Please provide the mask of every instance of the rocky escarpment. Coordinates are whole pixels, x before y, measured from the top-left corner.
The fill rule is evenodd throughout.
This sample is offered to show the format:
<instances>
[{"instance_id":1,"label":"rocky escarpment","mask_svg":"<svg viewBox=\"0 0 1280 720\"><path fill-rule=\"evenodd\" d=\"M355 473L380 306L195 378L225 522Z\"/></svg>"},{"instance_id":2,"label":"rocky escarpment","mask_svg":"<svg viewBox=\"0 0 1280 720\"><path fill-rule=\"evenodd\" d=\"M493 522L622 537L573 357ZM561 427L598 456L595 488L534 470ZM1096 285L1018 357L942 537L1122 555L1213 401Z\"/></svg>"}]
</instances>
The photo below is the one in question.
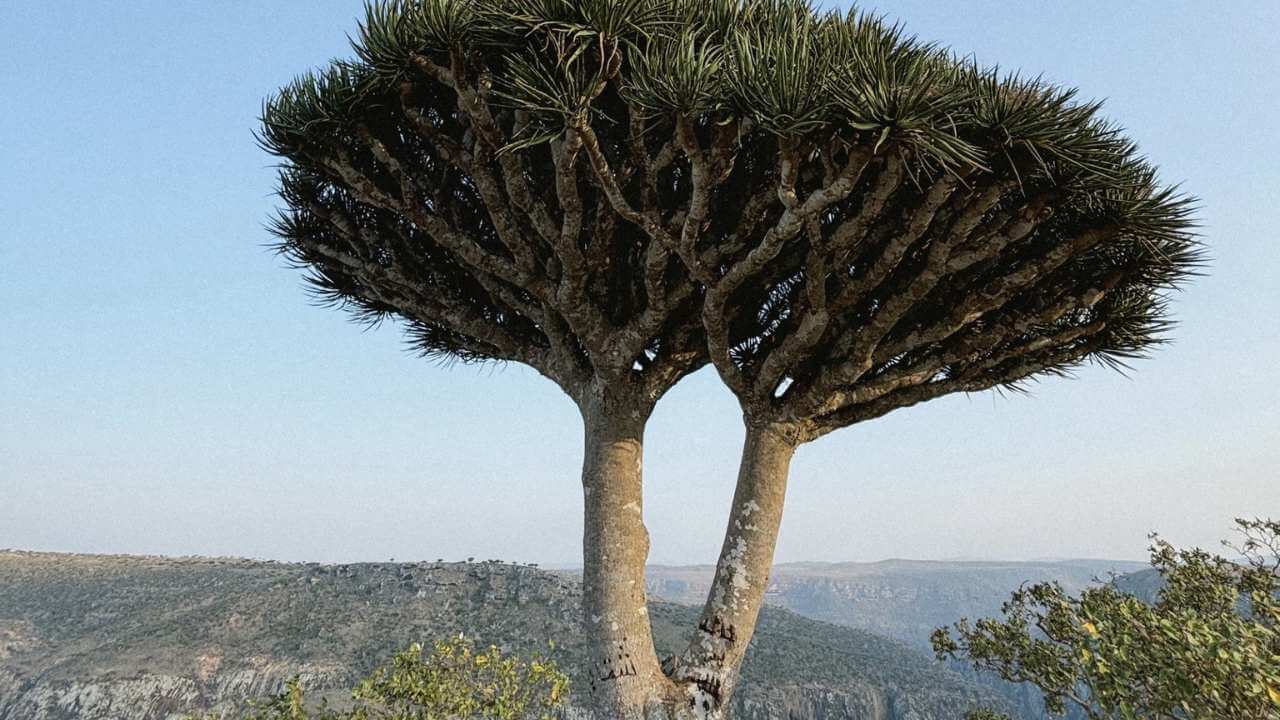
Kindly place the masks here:
<instances>
[{"instance_id":1,"label":"rocky escarpment","mask_svg":"<svg viewBox=\"0 0 1280 720\"><path fill-rule=\"evenodd\" d=\"M276 693L295 674L314 692L339 701L354 682L406 644L462 633L516 652L552 654L574 678L583 678L587 664L576 627L579 609L578 586L570 579L531 567L489 563L384 563L328 566L207 559L136 558L0 552L0 720L159 720L197 711L232 712L247 700ZM1000 706L999 697L894 641L772 610L765 613L747 662L735 717L747 719L950 720L971 706ZM695 609L657 602L651 611L656 640L663 653L676 651L695 619Z\"/></svg>"}]
</instances>

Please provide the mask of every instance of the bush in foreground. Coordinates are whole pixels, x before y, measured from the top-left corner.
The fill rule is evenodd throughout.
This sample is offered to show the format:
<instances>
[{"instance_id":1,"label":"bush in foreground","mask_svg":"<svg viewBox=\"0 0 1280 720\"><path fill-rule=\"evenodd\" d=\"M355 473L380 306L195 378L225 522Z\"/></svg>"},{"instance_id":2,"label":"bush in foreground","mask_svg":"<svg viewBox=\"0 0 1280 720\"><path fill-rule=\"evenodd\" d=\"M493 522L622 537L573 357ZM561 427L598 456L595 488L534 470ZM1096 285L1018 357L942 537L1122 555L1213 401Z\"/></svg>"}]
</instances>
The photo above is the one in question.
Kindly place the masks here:
<instances>
[{"instance_id":1,"label":"bush in foreground","mask_svg":"<svg viewBox=\"0 0 1280 720\"><path fill-rule=\"evenodd\" d=\"M1086 590L1078 597L1070 597L1057 584L1040 584L1019 589L1003 607L1004 619L966 620L935 632L932 642L939 659L962 658L1009 681L1032 683L1044 691L1047 711L1062 715L1069 704L1080 708L1090 720L1280 720L1280 522L1268 520L1236 520L1244 540L1239 546L1226 544L1244 558L1235 562L1199 549L1178 550L1154 535L1150 558L1163 583L1151 603L1123 591L1114 582ZM997 720L1001 716L989 713L970 715L970 720Z\"/></svg>"}]
</instances>

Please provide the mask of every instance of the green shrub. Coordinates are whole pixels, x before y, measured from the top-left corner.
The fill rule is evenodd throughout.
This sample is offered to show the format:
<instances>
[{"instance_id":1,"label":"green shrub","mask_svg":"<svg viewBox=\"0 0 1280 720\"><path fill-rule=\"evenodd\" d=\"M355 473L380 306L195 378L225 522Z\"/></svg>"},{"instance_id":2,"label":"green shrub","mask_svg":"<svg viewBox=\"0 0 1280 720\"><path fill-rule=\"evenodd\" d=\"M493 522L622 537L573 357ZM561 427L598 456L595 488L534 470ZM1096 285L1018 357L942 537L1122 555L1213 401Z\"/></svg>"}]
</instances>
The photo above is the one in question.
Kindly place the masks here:
<instances>
[{"instance_id":1,"label":"green shrub","mask_svg":"<svg viewBox=\"0 0 1280 720\"><path fill-rule=\"evenodd\" d=\"M1003 607L1004 619L963 620L952 628L938 629L932 639L939 659L963 658L1010 681L1032 683L1045 692L1047 710L1061 715L1069 703L1079 708L1092 720L1280 720L1280 522L1267 520L1237 521L1245 542L1233 548L1243 560L1231 560L1197 549L1179 551L1154 535L1150 556L1161 581L1152 598L1139 598L1110 583L1086 590L1078 597L1071 597L1055 584L1040 584L1019 589ZM998 715L970 715L971 720L992 720Z\"/></svg>"}]
</instances>

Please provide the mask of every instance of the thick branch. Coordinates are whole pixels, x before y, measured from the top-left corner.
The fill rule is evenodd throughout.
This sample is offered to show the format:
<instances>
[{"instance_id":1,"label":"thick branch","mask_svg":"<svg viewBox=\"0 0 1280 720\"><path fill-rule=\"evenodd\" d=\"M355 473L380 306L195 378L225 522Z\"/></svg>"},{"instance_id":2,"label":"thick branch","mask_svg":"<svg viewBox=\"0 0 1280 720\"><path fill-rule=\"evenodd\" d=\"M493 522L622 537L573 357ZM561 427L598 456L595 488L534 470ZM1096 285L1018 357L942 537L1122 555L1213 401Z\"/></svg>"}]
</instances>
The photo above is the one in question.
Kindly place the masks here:
<instances>
[{"instance_id":1,"label":"thick branch","mask_svg":"<svg viewBox=\"0 0 1280 720\"><path fill-rule=\"evenodd\" d=\"M558 381L565 380L554 376L554 369L546 362L542 351L534 348L525 340L504 331L502 327L464 303L451 302L444 296L430 292L391 269L335 249L315 239L299 238L295 241L307 251L315 253L341 264L348 273L359 279L373 300L397 309L408 318L429 324L445 327L462 338L472 338L480 343L469 348L478 353L527 364Z\"/></svg>"},{"instance_id":2,"label":"thick branch","mask_svg":"<svg viewBox=\"0 0 1280 720\"><path fill-rule=\"evenodd\" d=\"M750 425L747 431L734 498L715 575L694 636L670 673L676 681L695 685L694 702L713 718L732 694L738 678L738 672L751 640L767 586L783 510L789 467L798 437L793 427L782 425Z\"/></svg>"},{"instance_id":3,"label":"thick branch","mask_svg":"<svg viewBox=\"0 0 1280 720\"><path fill-rule=\"evenodd\" d=\"M765 234L760 243L741 260L730 266L723 277L708 287L703 310L703 322L711 358L722 378L740 398L749 394L750 382L734 363L730 355L729 320L729 300L735 291L777 257L786 242L795 237L808 222L817 218L832 205L848 196L856 185L859 176L872 159L872 150L861 147L852 148L843 170L829 183L815 190L802 203L796 195L795 185L800 159L798 148L793 144L784 143L779 156L777 195L785 209L777 221ZM826 317L819 317L816 322L825 325ZM770 387L763 390L766 394L771 391Z\"/></svg>"},{"instance_id":4,"label":"thick branch","mask_svg":"<svg viewBox=\"0 0 1280 720\"><path fill-rule=\"evenodd\" d=\"M1018 212L999 237L991 238L962 262L952 263L952 248L968 241L980 218L999 201L1003 183L998 183L979 195L977 200L959 216L947 236L935 238L925 254L923 266L900 288L885 293L870 319L854 336L848 358L821 376L811 392L809 403L820 402L834 387L852 383L872 368L876 351L898 322L947 276L983 259L997 256L1005 247L1026 237L1046 218L1044 198L1038 198ZM925 231L945 199L946 187L935 184L922 206L915 213L902 239L891 243L900 246L884 253L863 281L866 285L879 284L892 270L901 260L907 246ZM863 290L864 295L873 291Z\"/></svg>"},{"instance_id":5,"label":"thick branch","mask_svg":"<svg viewBox=\"0 0 1280 720\"><path fill-rule=\"evenodd\" d=\"M1085 342L1021 361L1006 367L997 368L990 362L975 364L957 376L907 387L863 404L848 406L822 416L815 418L809 440L815 439L836 429L882 416L898 409L907 407L948 394L959 392L977 392L1004 385L1009 385L1049 369L1060 368L1080 361L1096 349L1092 343Z\"/></svg>"},{"instance_id":6,"label":"thick branch","mask_svg":"<svg viewBox=\"0 0 1280 720\"><path fill-rule=\"evenodd\" d=\"M997 278L987 285L985 291L974 293L965 298L938 322L913 331L893 344L893 348L903 351L944 340L989 313L1002 307L1025 288L1032 279L1046 275L1059 267L1072 257L1116 236L1121 231L1117 225L1085 231L1071 239L1059 242L1042 255Z\"/></svg>"}]
</instances>

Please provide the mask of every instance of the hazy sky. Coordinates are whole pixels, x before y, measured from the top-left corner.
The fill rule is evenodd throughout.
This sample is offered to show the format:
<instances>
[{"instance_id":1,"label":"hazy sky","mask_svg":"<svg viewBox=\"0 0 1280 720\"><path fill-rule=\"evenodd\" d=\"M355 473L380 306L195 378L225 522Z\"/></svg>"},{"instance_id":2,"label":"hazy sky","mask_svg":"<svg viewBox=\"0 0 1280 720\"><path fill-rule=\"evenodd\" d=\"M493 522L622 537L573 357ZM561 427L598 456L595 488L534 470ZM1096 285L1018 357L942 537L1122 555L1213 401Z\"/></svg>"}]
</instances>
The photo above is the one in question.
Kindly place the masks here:
<instances>
[{"instance_id":1,"label":"hazy sky","mask_svg":"<svg viewBox=\"0 0 1280 720\"><path fill-rule=\"evenodd\" d=\"M438 367L408 355L394 325L366 333L338 313L309 305L298 275L265 249L274 170L251 136L263 97L296 73L346 51L360 0L58 2L0 2L0 457L0 547L97 552L243 555L287 560L494 558L573 563L580 555L579 419L555 386L520 367ZM1280 2L941 2L872 3L919 34L990 63L1040 74L1101 98L1172 181L1201 198L1212 273L1176 298L1176 342L1126 378L1098 369L1037 385L1033 397L958 396L905 410L802 447L794 465L778 559L1141 557L1151 529L1181 544L1214 544L1237 514L1280 516L1280 318L1280 171L1280 67L1275 44ZM742 436L736 405L708 370L684 382L661 403L646 437L646 514L655 562L707 562L718 550Z\"/></svg>"}]
</instances>

